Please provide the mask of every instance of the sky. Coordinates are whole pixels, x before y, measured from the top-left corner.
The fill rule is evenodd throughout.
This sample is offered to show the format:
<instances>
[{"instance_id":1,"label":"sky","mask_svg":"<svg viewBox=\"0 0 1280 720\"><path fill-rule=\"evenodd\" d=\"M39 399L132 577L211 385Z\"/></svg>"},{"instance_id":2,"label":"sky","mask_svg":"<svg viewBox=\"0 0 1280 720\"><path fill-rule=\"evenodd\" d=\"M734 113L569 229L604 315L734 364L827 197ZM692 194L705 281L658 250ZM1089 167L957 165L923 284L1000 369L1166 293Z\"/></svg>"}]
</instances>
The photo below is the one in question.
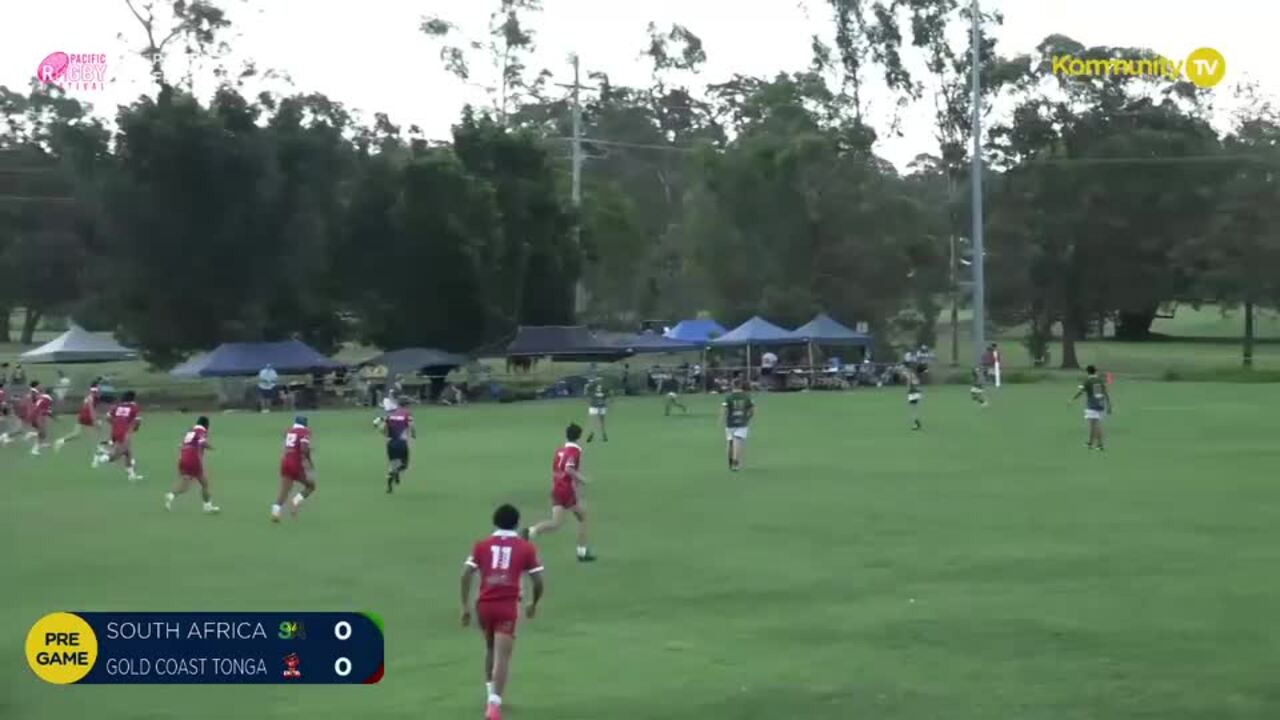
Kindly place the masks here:
<instances>
[{"instance_id":1,"label":"sky","mask_svg":"<svg viewBox=\"0 0 1280 720\"><path fill-rule=\"evenodd\" d=\"M297 91L318 91L361 111L366 119L379 110L403 126L418 124L429 138L446 138L464 103L486 103L481 83L466 85L441 69L437 46L417 30L423 16L440 16L459 24L468 36L482 36L492 0L221 0L233 22L231 60L253 58L260 67L286 71ZM810 36L831 33L826 0L543 0L543 10L531 20L539 50L534 64L553 70L556 83L571 80L567 56L576 51L585 71L605 71L615 84L645 83L649 68L640 55L650 20L664 27L677 22L702 37L708 60L694 86L720 81L735 73L762 75L805 68L810 60ZM1179 59L1200 46L1215 47L1227 58L1226 80L1213 90L1222 125L1232 106L1231 87L1247 77L1266 94L1280 99L1280 65L1270 56L1280 19L1280 2L1269 0L1072 0L982 0L983 9L1002 12L1005 24L997 31L998 51L1007 55L1029 52L1049 33L1065 34L1088 45L1142 46ZM41 60L54 51L106 54L108 81L106 88L70 91L106 116L151 88L144 64L130 52L141 44L142 32L123 0L63 0L59 3L9 2L0 17L0 85L25 88ZM872 119L883 132L877 151L901 168L918 153L935 151L931 104L926 101L903 114L899 136L888 136L892 100L883 91L870 97Z\"/></svg>"}]
</instances>

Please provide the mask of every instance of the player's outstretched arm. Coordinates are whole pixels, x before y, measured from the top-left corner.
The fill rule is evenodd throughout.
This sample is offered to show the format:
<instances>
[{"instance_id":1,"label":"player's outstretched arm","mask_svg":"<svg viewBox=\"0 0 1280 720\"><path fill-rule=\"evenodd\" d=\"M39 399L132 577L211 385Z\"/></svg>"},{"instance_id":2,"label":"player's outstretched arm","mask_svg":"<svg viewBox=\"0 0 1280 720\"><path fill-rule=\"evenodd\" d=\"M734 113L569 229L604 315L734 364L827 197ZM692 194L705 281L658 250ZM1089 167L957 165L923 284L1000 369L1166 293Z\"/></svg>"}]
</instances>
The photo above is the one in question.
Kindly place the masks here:
<instances>
[{"instance_id":1,"label":"player's outstretched arm","mask_svg":"<svg viewBox=\"0 0 1280 720\"><path fill-rule=\"evenodd\" d=\"M533 597L526 610L526 614L529 619L533 619L536 615L538 606L544 594L544 582L542 576L542 572L535 572L530 574L530 578L533 592Z\"/></svg>"},{"instance_id":2,"label":"player's outstretched arm","mask_svg":"<svg viewBox=\"0 0 1280 720\"><path fill-rule=\"evenodd\" d=\"M472 584L472 579L476 571L474 563L469 557L463 569L460 581L461 583L460 588L461 610L460 622L463 627L469 626L471 619L471 609L470 596Z\"/></svg>"}]
</instances>

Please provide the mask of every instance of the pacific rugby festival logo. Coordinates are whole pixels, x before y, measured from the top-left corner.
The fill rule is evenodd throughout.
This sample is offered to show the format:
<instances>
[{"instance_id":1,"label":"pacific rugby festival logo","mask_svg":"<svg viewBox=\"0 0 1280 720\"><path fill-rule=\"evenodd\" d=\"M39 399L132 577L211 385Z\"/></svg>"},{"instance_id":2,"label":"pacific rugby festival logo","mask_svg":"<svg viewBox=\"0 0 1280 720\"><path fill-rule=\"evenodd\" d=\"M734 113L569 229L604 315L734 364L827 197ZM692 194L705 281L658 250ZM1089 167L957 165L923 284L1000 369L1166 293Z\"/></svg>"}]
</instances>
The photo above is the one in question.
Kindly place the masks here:
<instances>
[{"instance_id":1,"label":"pacific rugby festival logo","mask_svg":"<svg viewBox=\"0 0 1280 720\"><path fill-rule=\"evenodd\" d=\"M100 53L69 53L58 51L48 55L37 67L36 78L41 83L58 86L65 90L101 90L105 88L107 75L107 55Z\"/></svg>"}]
</instances>

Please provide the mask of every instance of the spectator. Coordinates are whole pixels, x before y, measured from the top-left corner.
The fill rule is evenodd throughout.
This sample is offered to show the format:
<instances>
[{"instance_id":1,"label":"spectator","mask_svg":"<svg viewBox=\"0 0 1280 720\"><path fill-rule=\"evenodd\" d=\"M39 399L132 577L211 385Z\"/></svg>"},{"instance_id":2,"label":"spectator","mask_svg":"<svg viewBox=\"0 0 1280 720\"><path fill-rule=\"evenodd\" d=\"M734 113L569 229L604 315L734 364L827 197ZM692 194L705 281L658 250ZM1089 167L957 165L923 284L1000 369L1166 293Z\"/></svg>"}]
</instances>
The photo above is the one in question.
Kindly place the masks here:
<instances>
[{"instance_id":1,"label":"spectator","mask_svg":"<svg viewBox=\"0 0 1280 720\"><path fill-rule=\"evenodd\" d=\"M275 398L277 385L279 378L278 374L271 364L268 364L259 371L257 385L260 413L269 413L271 405Z\"/></svg>"},{"instance_id":2,"label":"spectator","mask_svg":"<svg viewBox=\"0 0 1280 720\"><path fill-rule=\"evenodd\" d=\"M0 389L7 388L8 382L9 370L10 366L8 362L0 363Z\"/></svg>"},{"instance_id":3,"label":"spectator","mask_svg":"<svg viewBox=\"0 0 1280 720\"><path fill-rule=\"evenodd\" d=\"M55 385L54 394L58 404L61 405L71 390L71 379L61 370L57 370L56 373L58 378Z\"/></svg>"},{"instance_id":4,"label":"spectator","mask_svg":"<svg viewBox=\"0 0 1280 720\"><path fill-rule=\"evenodd\" d=\"M15 365L11 378L11 384L22 387L26 387L28 384L27 375L21 363Z\"/></svg>"}]
</instances>

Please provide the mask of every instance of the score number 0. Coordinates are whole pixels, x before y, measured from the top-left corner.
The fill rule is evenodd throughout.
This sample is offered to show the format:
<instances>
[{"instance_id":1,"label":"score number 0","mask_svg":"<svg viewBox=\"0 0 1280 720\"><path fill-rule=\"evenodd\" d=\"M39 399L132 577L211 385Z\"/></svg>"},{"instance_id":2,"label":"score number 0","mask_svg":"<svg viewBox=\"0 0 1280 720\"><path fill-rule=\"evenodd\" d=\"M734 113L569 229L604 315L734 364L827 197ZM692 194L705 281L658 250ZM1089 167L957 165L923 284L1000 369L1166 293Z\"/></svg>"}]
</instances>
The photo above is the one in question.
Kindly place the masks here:
<instances>
[{"instance_id":1,"label":"score number 0","mask_svg":"<svg viewBox=\"0 0 1280 720\"><path fill-rule=\"evenodd\" d=\"M335 637L340 641L346 641L352 636L352 627L346 620L335 623L334 630ZM346 657L340 657L335 661L334 668L335 673L340 677L348 677L352 670L352 665L350 660Z\"/></svg>"}]
</instances>

